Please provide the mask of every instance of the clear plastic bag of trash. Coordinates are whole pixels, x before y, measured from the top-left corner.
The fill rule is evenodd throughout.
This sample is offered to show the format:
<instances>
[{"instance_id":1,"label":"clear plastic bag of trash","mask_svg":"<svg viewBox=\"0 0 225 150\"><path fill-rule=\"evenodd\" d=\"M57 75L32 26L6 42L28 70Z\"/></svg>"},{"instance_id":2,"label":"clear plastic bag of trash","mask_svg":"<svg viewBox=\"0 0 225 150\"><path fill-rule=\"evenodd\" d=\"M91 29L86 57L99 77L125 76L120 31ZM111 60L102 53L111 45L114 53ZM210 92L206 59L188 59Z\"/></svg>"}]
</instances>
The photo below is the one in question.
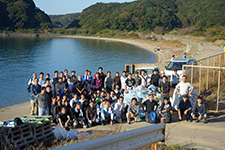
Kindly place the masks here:
<instances>
[{"instance_id":1,"label":"clear plastic bag of trash","mask_svg":"<svg viewBox=\"0 0 225 150\"><path fill-rule=\"evenodd\" d=\"M64 128L63 128L59 125L58 125L55 127L54 134L56 138L65 139L63 138L72 139L78 139L78 134L79 134L77 130L73 129L70 129L70 131L68 131Z\"/></svg>"}]
</instances>

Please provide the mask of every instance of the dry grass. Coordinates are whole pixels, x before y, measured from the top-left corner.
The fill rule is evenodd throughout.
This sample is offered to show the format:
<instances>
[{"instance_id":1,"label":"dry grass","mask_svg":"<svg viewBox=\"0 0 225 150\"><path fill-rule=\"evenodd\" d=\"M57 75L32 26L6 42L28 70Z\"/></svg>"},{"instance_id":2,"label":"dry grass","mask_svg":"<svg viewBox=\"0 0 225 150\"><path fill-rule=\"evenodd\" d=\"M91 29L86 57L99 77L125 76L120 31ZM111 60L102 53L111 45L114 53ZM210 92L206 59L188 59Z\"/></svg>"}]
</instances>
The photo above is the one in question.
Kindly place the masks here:
<instances>
[{"instance_id":1,"label":"dry grass","mask_svg":"<svg viewBox=\"0 0 225 150\"><path fill-rule=\"evenodd\" d=\"M225 45L225 40L216 40L214 43L214 45L218 46Z\"/></svg>"}]
</instances>

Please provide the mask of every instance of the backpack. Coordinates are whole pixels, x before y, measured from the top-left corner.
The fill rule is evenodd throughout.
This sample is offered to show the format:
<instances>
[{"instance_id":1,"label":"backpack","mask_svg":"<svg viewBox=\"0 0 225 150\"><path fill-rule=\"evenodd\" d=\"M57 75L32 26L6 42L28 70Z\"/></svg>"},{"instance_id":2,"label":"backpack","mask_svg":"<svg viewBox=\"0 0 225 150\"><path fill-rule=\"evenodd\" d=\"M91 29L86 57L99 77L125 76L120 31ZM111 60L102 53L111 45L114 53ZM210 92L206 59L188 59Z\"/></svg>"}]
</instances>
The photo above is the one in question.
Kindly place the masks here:
<instances>
[{"instance_id":1,"label":"backpack","mask_svg":"<svg viewBox=\"0 0 225 150\"><path fill-rule=\"evenodd\" d=\"M22 120L18 117L14 118L14 121L17 125L18 126L23 124Z\"/></svg>"},{"instance_id":2,"label":"backpack","mask_svg":"<svg viewBox=\"0 0 225 150\"><path fill-rule=\"evenodd\" d=\"M33 79L31 79L31 83L28 85L27 90L29 94L31 92L31 88L30 90L32 83Z\"/></svg>"},{"instance_id":3,"label":"backpack","mask_svg":"<svg viewBox=\"0 0 225 150\"><path fill-rule=\"evenodd\" d=\"M152 123L158 123L158 119L159 120L157 116L156 112L152 111L149 115L149 122Z\"/></svg>"}]
</instances>

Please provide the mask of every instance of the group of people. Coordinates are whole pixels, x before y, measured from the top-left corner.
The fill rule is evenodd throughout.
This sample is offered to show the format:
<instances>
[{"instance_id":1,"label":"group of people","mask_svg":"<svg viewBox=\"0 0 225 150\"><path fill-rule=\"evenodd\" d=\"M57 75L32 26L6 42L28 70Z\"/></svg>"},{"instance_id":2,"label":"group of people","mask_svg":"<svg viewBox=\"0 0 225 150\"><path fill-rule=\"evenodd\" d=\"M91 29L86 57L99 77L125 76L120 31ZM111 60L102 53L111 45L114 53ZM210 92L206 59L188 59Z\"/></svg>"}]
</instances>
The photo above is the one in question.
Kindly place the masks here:
<instances>
[{"instance_id":1,"label":"group of people","mask_svg":"<svg viewBox=\"0 0 225 150\"><path fill-rule=\"evenodd\" d=\"M192 108L188 99L194 88L190 83L186 82L187 77L183 75L181 83L176 70L174 71L174 75L172 75L170 81L167 81L167 77L163 73L160 75L157 70L152 71L155 72L149 78L143 69L139 75L137 71L133 77L131 73L127 75L124 70L121 77L118 71L113 79L109 70L106 76L103 72L103 68L99 67L97 73L93 76L91 75L91 71L85 70L83 76L76 76L76 71L71 71L70 76L67 69L62 72L55 71L53 79L50 79L50 74L47 73L44 80L44 72L41 72L38 79L36 73L33 74L33 78L29 80L27 89L31 96L31 110L30 115L51 115L55 123L68 130L72 126L76 128L82 127L84 128L100 124L104 125L125 122L130 124L132 119L136 122L140 117L140 113L139 110L142 109L145 115L145 121L157 123L157 116L160 116L161 122L172 122L172 109L169 95L171 88L175 88L180 96L179 110L178 108L179 121L185 115L187 120L198 118L196 119L199 121L206 118L206 109L201 97L199 97L195 107ZM148 95L149 99L139 103L136 98L132 98L129 104L124 102L124 94L128 93L131 88L140 86L147 87L153 84L161 94L161 99L160 103L155 99L153 94Z\"/></svg>"}]
</instances>

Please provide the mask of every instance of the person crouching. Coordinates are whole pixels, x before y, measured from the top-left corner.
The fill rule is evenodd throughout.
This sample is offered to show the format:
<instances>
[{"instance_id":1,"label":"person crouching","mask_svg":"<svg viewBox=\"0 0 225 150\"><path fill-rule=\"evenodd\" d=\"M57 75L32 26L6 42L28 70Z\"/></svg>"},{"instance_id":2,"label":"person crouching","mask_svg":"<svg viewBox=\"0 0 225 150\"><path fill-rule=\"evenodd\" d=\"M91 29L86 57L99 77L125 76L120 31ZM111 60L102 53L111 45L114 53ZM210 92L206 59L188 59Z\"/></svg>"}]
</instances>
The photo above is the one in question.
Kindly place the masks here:
<instances>
[{"instance_id":1,"label":"person crouching","mask_svg":"<svg viewBox=\"0 0 225 150\"><path fill-rule=\"evenodd\" d=\"M102 125L105 125L111 123L109 124L113 125L114 112L112 107L110 106L110 102L108 101L106 101L105 104L101 109L101 121Z\"/></svg>"},{"instance_id":2,"label":"person crouching","mask_svg":"<svg viewBox=\"0 0 225 150\"><path fill-rule=\"evenodd\" d=\"M61 112L59 112L57 116L59 125L63 128L66 128L64 129L69 130L69 125L70 117L68 113L67 115L66 109L67 108L63 107L61 108Z\"/></svg>"},{"instance_id":3,"label":"person crouching","mask_svg":"<svg viewBox=\"0 0 225 150\"><path fill-rule=\"evenodd\" d=\"M161 123L170 123L172 120L172 116L171 118L172 114L171 112L172 110L171 104L168 98L166 96L164 99L164 102L162 103L160 112L159 112L161 116Z\"/></svg>"},{"instance_id":4,"label":"person crouching","mask_svg":"<svg viewBox=\"0 0 225 150\"><path fill-rule=\"evenodd\" d=\"M87 127L85 123L84 113L82 108L81 107L81 103L79 102L75 105L77 106L73 109L72 110L72 114L74 121L74 125L73 123L74 127L74 128L78 128L81 127L85 128Z\"/></svg>"},{"instance_id":5,"label":"person crouching","mask_svg":"<svg viewBox=\"0 0 225 150\"><path fill-rule=\"evenodd\" d=\"M196 122L201 122L199 121L203 120L203 123L207 123L207 122L206 118L207 120L206 106L204 102L203 101L202 97L199 96L195 105L193 109L193 112L192 116L194 120L196 118L197 119Z\"/></svg>"},{"instance_id":6,"label":"person crouching","mask_svg":"<svg viewBox=\"0 0 225 150\"><path fill-rule=\"evenodd\" d=\"M132 98L132 102L129 106L127 116L126 114L128 124L131 124L131 118L134 118L135 122L137 122L139 111L139 105L137 105L137 99L136 98Z\"/></svg>"}]
</instances>

